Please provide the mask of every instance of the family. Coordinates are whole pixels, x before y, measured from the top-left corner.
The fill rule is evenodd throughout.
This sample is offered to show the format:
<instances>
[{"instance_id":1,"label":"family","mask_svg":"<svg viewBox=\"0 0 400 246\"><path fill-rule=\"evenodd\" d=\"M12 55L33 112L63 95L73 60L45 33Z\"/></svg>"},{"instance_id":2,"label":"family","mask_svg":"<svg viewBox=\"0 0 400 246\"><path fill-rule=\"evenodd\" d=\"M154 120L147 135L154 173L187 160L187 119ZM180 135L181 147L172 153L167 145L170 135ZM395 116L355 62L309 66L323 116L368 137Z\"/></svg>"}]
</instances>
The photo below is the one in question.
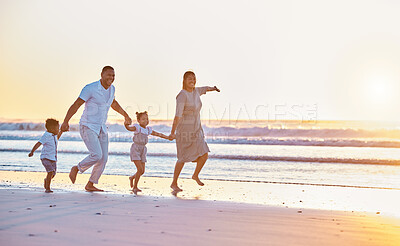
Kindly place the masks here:
<instances>
[{"instance_id":1,"label":"family","mask_svg":"<svg viewBox=\"0 0 400 246\"><path fill-rule=\"evenodd\" d=\"M52 192L50 188L51 179L56 175L57 150L58 140L63 132L69 131L69 121L81 106L86 104L79 124L81 137L89 151L89 155L76 165L72 167L68 176L74 184L78 173L82 173L91 167L93 167L89 180L84 189L89 192L104 191L94 186L98 182L105 168L108 158L108 135L106 123L108 112L110 107L125 118L124 124L126 129L134 133L130 154L131 161L135 164L137 171L134 175L129 177L130 185L135 193L141 191L138 187L138 181L145 170L148 136L151 135L170 140L176 140L177 158L171 188L176 192L183 191L178 185L178 179L185 162L197 162L192 178L201 186L205 185L199 178L199 174L208 158L209 149L205 140L200 118L200 112L202 105L200 96L210 91L221 91L215 86L196 87L196 77L193 71L186 71L183 76L183 87L176 98L176 111L171 130L169 136L155 131L148 125L149 121L147 112L136 112L137 123L132 125L132 120L129 116L115 99L115 88L113 84L115 77L114 67L106 66L101 70L101 79L85 86L76 100L68 110L64 120L60 128L58 120L48 118L45 125L46 131L27 156L31 157L36 149L43 145L40 158L47 173L44 183L45 192Z\"/></svg>"}]
</instances>

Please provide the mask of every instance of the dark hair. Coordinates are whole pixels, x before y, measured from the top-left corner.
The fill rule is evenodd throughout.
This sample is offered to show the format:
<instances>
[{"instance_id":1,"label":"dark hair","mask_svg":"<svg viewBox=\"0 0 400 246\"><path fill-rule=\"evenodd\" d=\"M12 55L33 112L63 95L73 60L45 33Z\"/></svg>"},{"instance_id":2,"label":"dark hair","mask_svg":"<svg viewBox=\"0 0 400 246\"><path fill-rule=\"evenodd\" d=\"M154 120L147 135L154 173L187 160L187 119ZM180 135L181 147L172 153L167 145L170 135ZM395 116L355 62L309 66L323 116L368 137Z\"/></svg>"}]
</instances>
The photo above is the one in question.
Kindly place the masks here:
<instances>
[{"instance_id":1,"label":"dark hair","mask_svg":"<svg viewBox=\"0 0 400 246\"><path fill-rule=\"evenodd\" d=\"M114 68L110 66L107 66L103 67L101 74L102 73L103 73L107 70L114 70Z\"/></svg>"},{"instance_id":2,"label":"dark hair","mask_svg":"<svg viewBox=\"0 0 400 246\"><path fill-rule=\"evenodd\" d=\"M136 112L136 116L137 120L141 120L139 119L144 115L148 115L147 111L143 111L145 112Z\"/></svg>"},{"instance_id":3,"label":"dark hair","mask_svg":"<svg viewBox=\"0 0 400 246\"><path fill-rule=\"evenodd\" d=\"M185 83L185 79L190 75L196 76L194 75L196 74L192 71L186 71L183 76L183 84L182 89L186 89Z\"/></svg>"},{"instance_id":4,"label":"dark hair","mask_svg":"<svg viewBox=\"0 0 400 246\"><path fill-rule=\"evenodd\" d=\"M47 131L49 131L49 128L59 125L59 121L56 120L52 118L50 118L46 120L45 126Z\"/></svg>"}]
</instances>

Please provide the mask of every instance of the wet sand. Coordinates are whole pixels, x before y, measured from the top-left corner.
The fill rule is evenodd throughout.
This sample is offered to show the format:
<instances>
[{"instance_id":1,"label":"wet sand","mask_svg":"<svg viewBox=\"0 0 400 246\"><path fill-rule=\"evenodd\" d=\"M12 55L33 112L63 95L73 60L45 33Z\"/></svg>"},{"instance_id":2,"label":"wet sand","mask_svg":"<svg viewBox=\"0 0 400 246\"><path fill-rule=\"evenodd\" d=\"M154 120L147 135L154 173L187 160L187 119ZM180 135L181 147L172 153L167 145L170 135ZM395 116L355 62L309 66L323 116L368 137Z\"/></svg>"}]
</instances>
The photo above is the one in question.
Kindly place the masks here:
<instances>
[{"instance_id":1,"label":"wet sand","mask_svg":"<svg viewBox=\"0 0 400 246\"><path fill-rule=\"evenodd\" d=\"M99 186L108 192L92 193L82 191L89 175L79 174L75 185L71 185L67 174L59 173L55 178L52 185L54 193L46 194L42 186L44 172L18 172L0 171L0 245L24 245L29 239L29 245L41 245L45 244L70 245L214 245L228 244L233 245L397 245L400 240L400 218L391 212L391 206L384 206L378 211L367 211L380 208L374 205L362 210L363 203L383 198L379 201L384 205L384 198L398 194L398 191L358 189L354 191L348 188L283 185L205 180L206 186L198 187L193 180L181 179L181 185L184 191L174 196L169 187L171 179L143 177L140 182L143 192L138 195L130 193L128 176L102 175ZM373 195L373 198L363 198L365 194ZM341 195L343 200L333 201ZM350 201L346 210L346 200ZM352 201L361 199L357 204ZM320 203L319 209L313 208ZM350 200L357 193L357 197ZM351 210L358 207L362 209Z\"/></svg>"}]
</instances>

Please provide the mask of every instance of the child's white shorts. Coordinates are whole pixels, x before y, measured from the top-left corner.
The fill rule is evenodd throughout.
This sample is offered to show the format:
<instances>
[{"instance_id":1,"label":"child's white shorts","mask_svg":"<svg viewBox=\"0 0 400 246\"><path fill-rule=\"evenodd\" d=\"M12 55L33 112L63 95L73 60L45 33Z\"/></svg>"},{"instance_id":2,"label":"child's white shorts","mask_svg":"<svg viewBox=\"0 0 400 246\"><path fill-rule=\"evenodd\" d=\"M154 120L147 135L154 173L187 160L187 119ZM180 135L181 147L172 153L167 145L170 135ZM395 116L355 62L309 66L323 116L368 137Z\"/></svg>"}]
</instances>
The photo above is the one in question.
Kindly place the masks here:
<instances>
[{"instance_id":1,"label":"child's white shorts","mask_svg":"<svg viewBox=\"0 0 400 246\"><path fill-rule=\"evenodd\" d=\"M56 171L56 161L50 160L46 158L42 158L44 159L41 159L42 164L45 168L47 173L48 172L54 172L55 175Z\"/></svg>"},{"instance_id":2,"label":"child's white shorts","mask_svg":"<svg viewBox=\"0 0 400 246\"><path fill-rule=\"evenodd\" d=\"M138 160L142 161L143 162L147 162L146 156L147 154L147 148L145 145L141 145L133 143L130 150L130 155L131 161Z\"/></svg>"}]
</instances>

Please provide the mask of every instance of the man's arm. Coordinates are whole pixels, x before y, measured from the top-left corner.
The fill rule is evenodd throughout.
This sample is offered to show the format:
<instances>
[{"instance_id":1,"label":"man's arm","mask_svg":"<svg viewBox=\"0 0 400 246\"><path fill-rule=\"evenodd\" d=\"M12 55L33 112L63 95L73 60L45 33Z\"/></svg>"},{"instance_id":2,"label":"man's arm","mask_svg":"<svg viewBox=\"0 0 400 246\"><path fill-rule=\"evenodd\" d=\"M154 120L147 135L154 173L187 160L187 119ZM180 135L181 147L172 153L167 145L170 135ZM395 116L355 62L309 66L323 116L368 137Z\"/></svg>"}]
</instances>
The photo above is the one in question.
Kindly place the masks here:
<instances>
[{"instance_id":1,"label":"man's arm","mask_svg":"<svg viewBox=\"0 0 400 246\"><path fill-rule=\"evenodd\" d=\"M61 131L64 132L68 131L69 130L69 126L68 122L77 111L83 103L85 103L84 99L78 98L77 99L71 106L67 112L67 113L65 117L64 121L61 126Z\"/></svg>"},{"instance_id":2,"label":"man's arm","mask_svg":"<svg viewBox=\"0 0 400 246\"><path fill-rule=\"evenodd\" d=\"M123 116L124 116L125 120L124 124L126 125L130 125L132 122L131 118L129 116L122 108L116 100L114 99L111 105L112 109L119 113Z\"/></svg>"},{"instance_id":3,"label":"man's arm","mask_svg":"<svg viewBox=\"0 0 400 246\"><path fill-rule=\"evenodd\" d=\"M134 131L132 132L136 131L136 127L134 126L130 126L126 124L125 123L125 128L129 131Z\"/></svg>"},{"instance_id":4,"label":"man's arm","mask_svg":"<svg viewBox=\"0 0 400 246\"><path fill-rule=\"evenodd\" d=\"M61 139L60 138L63 132L60 130L57 135L57 139Z\"/></svg>"}]
</instances>

